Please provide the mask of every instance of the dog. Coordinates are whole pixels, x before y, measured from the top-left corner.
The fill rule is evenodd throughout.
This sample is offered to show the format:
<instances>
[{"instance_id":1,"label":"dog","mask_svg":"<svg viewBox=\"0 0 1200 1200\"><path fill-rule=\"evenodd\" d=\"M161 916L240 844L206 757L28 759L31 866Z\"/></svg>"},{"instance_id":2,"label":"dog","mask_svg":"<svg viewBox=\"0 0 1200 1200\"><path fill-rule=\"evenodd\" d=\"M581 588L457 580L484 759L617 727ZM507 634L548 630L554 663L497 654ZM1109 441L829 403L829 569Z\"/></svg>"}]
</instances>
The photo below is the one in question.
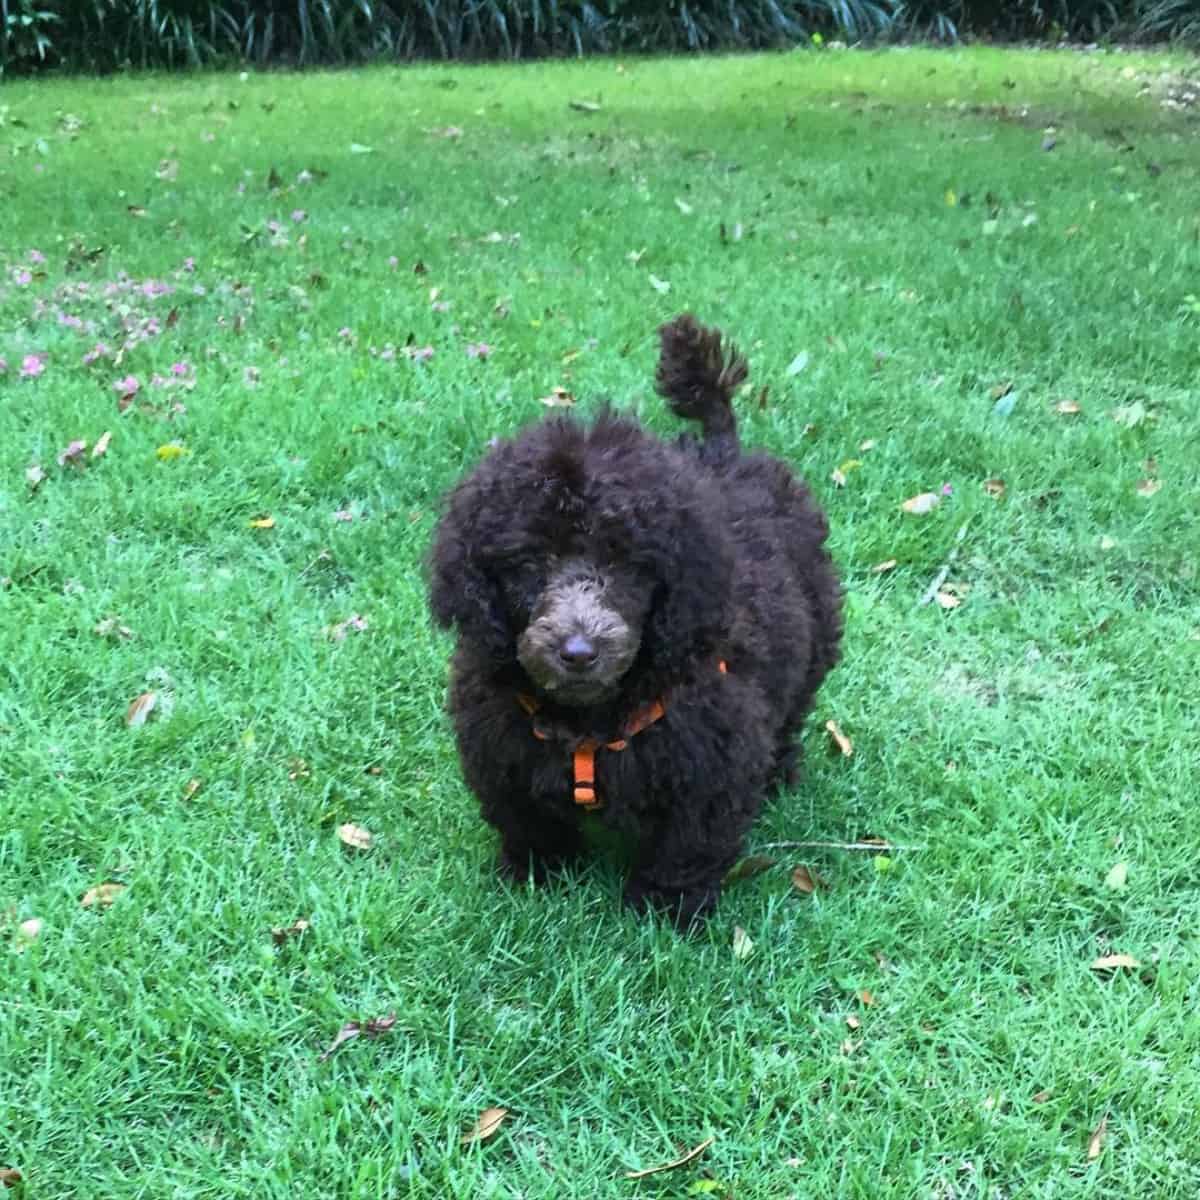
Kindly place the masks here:
<instances>
[{"instance_id":1,"label":"dog","mask_svg":"<svg viewBox=\"0 0 1200 1200\"><path fill-rule=\"evenodd\" d=\"M430 563L430 606L437 625L456 632L448 702L465 779L500 837L500 869L513 880L543 879L584 852L583 823L596 819L632 837L636 852L623 897L635 910L663 909L683 928L714 910L724 875L740 854L745 834L772 786L794 780L795 739L820 684L838 657L842 631L840 585L827 548L828 523L805 485L779 458L741 450L732 399L747 376L746 360L720 334L685 313L662 327L656 389L677 416L699 424L700 434L662 441L631 418L606 409L590 424L559 414L496 443L450 494L434 534Z\"/></svg>"}]
</instances>

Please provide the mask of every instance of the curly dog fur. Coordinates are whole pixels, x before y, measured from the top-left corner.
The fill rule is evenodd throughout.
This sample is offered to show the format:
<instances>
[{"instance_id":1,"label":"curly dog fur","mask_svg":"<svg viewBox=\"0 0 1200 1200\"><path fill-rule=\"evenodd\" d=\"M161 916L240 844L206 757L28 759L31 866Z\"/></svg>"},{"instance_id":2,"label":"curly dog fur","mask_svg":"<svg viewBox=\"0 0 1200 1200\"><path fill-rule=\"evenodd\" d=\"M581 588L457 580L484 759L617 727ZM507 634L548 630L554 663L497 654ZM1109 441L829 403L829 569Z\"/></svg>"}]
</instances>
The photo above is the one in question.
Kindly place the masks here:
<instances>
[{"instance_id":1,"label":"curly dog fur","mask_svg":"<svg viewBox=\"0 0 1200 1200\"><path fill-rule=\"evenodd\" d=\"M501 834L501 868L514 878L538 877L581 853L585 799L598 801L597 818L634 836L638 848L625 899L636 908L666 907L682 926L708 913L770 786L791 776L796 753L793 741L818 687L838 655L841 627L839 584L824 544L829 526L805 486L783 462L763 453L741 453L731 399L747 372L744 358L686 313L662 328L656 386L676 415L700 423L702 434L665 443L631 419L605 411L591 425L561 416L545 420L496 445L450 495L432 546L431 607L437 623L458 633L449 698L463 770L486 818Z\"/></svg>"}]
</instances>

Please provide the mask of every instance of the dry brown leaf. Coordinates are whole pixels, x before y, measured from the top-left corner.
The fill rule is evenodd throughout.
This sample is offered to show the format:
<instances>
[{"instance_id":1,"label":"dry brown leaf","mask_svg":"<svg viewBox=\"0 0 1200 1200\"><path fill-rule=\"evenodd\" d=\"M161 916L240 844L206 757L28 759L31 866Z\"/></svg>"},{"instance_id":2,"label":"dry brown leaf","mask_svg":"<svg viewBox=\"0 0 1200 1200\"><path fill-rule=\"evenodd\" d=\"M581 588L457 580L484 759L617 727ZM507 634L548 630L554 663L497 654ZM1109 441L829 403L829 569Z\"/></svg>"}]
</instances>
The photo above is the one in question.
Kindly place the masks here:
<instances>
[{"instance_id":1,"label":"dry brown leaf","mask_svg":"<svg viewBox=\"0 0 1200 1200\"><path fill-rule=\"evenodd\" d=\"M672 1161L647 1168L626 1172L625 1179L638 1179L679 1168L689 1163L701 1155L714 1141L714 1137L709 1137L682 1156Z\"/></svg>"},{"instance_id":2,"label":"dry brown leaf","mask_svg":"<svg viewBox=\"0 0 1200 1200\"><path fill-rule=\"evenodd\" d=\"M858 1030L861 1026L861 1021L856 1015L850 1015L845 1018L847 1027L852 1031Z\"/></svg>"},{"instance_id":3,"label":"dry brown leaf","mask_svg":"<svg viewBox=\"0 0 1200 1200\"><path fill-rule=\"evenodd\" d=\"M489 1139L497 1132L501 1125L509 1114L509 1110L502 1107L489 1107L480 1114L474 1126L460 1137L460 1143L464 1145Z\"/></svg>"},{"instance_id":4,"label":"dry brown leaf","mask_svg":"<svg viewBox=\"0 0 1200 1200\"><path fill-rule=\"evenodd\" d=\"M111 431L105 431L96 442L92 450L91 455L93 459L102 457L106 454L112 435Z\"/></svg>"},{"instance_id":5,"label":"dry brown leaf","mask_svg":"<svg viewBox=\"0 0 1200 1200\"><path fill-rule=\"evenodd\" d=\"M993 386L990 390L990 398L994 401L998 400L1009 394L1012 390L1012 381L1003 381Z\"/></svg>"},{"instance_id":6,"label":"dry brown leaf","mask_svg":"<svg viewBox=\"0 0 1200 1200\"><path fill-rule=\"evenodd\" d=\"M1147 478L1139 481L1136 488L1137 494L1144 497L1152 497L1161 489L1162 485L1160 480L1151 478Z\"/></svg>"},{"instance_id":7,"label":"dry brown leaf","mask_svg":"<svg viewBox=\"0 0 1200 1200\"><path fill-rule=\"evenodd\" d=\"M830 719L825 724L825 728L830 735L832 742L831 748L836 752L840 752L843 757L848 758L853 755L853 747L851 741L842 731L836 721Z\"/></svg>"},{"instance_id":8,"label":"dry brown leaf","mask_svg":"<svg viewBox=\"0 0 1200 1200\"><path fill-rule=\"evenodd\" d=\"M1118 953L1099 957L1090 964L1090 969L1094 971L1109 971L1123 969L1136 970L1141 966L1140 962L1128 954Z\"/></svg>"},{"instance_id":9,"label":"dry brown leaf","mask_svg":"<svg viewBox=\"0 0 1200 1200\"><path fill-rule=\"evenodd\" d=\"M1050 1090L1046 1089L1039 1091L1032 1096L1032 1102L1038 1104L1045 1103L1051 1096Z\"/></svg>"},{"instance_id":10,"label":"dry brown leaf","mask_svg":"<svg viewBox=\"0 0 1200 1200\"><path fill-rule=\"evenodd\" d=\"M876 998L870 990L864 989L857 994L860 1001L864 1006L869 1007L875 1006ZM879 964L882 966L885 959Z\"/></svg>"},{"instance_id":11,"label":"dry brown leaf","mask_svg":"<svg viewBox=\"0 0 1200 1200\"><path fill-rule=\"evenodd\" d=\"M1107 1130L1107 1114L1104 1115L1089 1138L1087 1149L1087 1157L1089 1161L1093 1161L1100 1157Z\"/></svg>"},{"instance_id":12,"label":"dry brown leaf","mask_svg":"<svg viewBox=\"0 0 1200 1200\"><path fill-rule=\"evenodd\" d=\"M776 865L776 860L770 856L762 855L753 855L745 857L732 867L723 879L724 886L746 879L770 869Z\"/></svg>"},{"instance_id":13,"label":"dry brown leaf","mask_svg":"<svg viewBox=\"0 0 1200 1200\"><path fill-rule=\"evenodd\" d=\"M199 791L203 785L199 778L191 778L185 786L183 794L183 800L191 800Z\"/></svg>"},{"instance_id":14,"label":"dry brown leaf","mask_svg":"<svg viewBox=\"0 0 1200 1200\"><path fill-rule=\"evenodd\" d=\"M293 937L298 938L310 927L310 923L303 919L298 919L289 927L271 927L271 933L272 939L277 946L281 946Z\"/></svg>"},{"instance_id":15,"label":"dry brown leaf","mask_svg":"<svg viewBox=\"0 0 1200 1200\"><path fill-rule=\"evenodd\" d=\"M935 600L941 608L949 610L956 608L962 603L961 599L948 591L940 590L935 595Z\"/></svg>"},{"instance_id":16,"label":"dry brown leaf","mask_svg":"<svg viewBox=\"0 0 1200 1200\"><path fill-rule=\"evenodd\" d=\"M141 694L132 701L128 707L125 720L128 727L135 728L143 726L158 704L159 694L153 690Z\"/></svg>"},{"instance_id":17,"label":"dry brown leaf","mask_svg":"<svg viewBox=\"0 0 1200 1200\"><path fill-rule=\"evenodd\" d=\"M984 481L983 486L985 493L997 499L1003 498L1006 493L1006 482L1001 478L991 478Z\"/></svg>"},{"instance_id":18,"label":"dry brown leaf","mask_svg":"<svg viewBox=\"0 0 1200 1200\"><path fill-rule=\"evenodd\" d=\"M1081 406L1075 400L1069 399L1064 399L1055 406L1055 412L1062 415L1076 415L1082 412Z\"/></svg>"},{"instance_id":19,"label":"dry brown leaf","mask_svg":"<svg viewBox=\"0 0 1200 1200\"><path fill-rule=\"evenodd\" d=\"M941 498L937 493L925 492L916 495L902 502L901 507L904 512L914 515L925 515L932 511L940 502Z\"/></svg>"},{"instance_id":20,"label":"dry brown leaf","mask_svg":"<svg viewBox=\"0 0 1200 1200\"><path fill-rule=\"evenodd\" d=\"M348 1022L341 1028L328 1048L318 1057L318 1061L325 1061L344 1043L360 1036L375 1037L390 1031L397 1021L396 1015L393 1011L385 1017L373 1019L365 1023L355 1022Z\"/></svg>"},{"instance_id":21,"label":"dry brown leaf","mask_svg":"<svg viewBox=\"0 0 1200 1200\"><path fill-rule=\"evenodd\" d=\"M106 881L88 890L81 899L81 907L109 907L126 888L125 884L113 881Z\"/></svg>"},{"instance_id":22,"label":"dry brown leaf","mask_svg":"<svg viewBox=\"0 0 1200 1200\"><path fill-rule=\"evenodd\" d=\"M9 1188L15 1188L21 1184L23 1177L20 1171L14 1168L0 1168L0 1185Z\"/></svg>"},{"instance_id":23,"label":"dry brown leaf","mask_svg":"<svg viewBox=\"0 0 1200 1200\"><path fill-rule=\"evenodd\" d=\"M373 835L365 829L352 823L344 823L338 827L337 834L342 843L351 849L363 851L371 849L373 842Z\"/></svg>"},{"instance_id":24,"label":"dry brown leaf","mask_svg":"<svg viewBox=\"0 0 1200 1200\"><path fill-rule=\"evenodd\" d=\"M872 569L872 573L884 573L893 570L898 564L898 560L892 558L875 565Z\"/></svg>"},{"instance_id":25,"label":"dry brown leaf","mask_svg":"<svg viewBox=\"0 0 1200 1200\"><path fill-rule=\"evenodd\" d=\"M550 394L541 398L540 403L548 407L569 407L575 405L575 398L571 392L560 386L554 386Z\"/></svg>"},{"instance_id":26,"label":"dry brown leaf","mask_svg":"<svg viewBox=\"0 0 1200 1200\"><path fill-rule=\"evenodd\" d=\"M812 894L818 890L828 890L830 885L820 874L804 865L797 865L791 873L792 886L798 891L804 894Z\"/></svg>"}]
</instances>

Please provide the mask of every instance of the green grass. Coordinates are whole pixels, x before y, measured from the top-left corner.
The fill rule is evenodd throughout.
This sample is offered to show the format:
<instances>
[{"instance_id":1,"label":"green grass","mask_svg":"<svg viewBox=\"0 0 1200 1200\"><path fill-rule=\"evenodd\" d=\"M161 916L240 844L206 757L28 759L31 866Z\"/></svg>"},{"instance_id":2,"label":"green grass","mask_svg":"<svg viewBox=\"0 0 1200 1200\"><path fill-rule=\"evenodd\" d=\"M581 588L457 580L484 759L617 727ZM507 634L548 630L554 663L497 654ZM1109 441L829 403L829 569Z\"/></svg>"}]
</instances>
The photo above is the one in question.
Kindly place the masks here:
<instances>
[{"instance_id":1,"label":"green grass","mask_svg":"<svg viewBox=\"0 0 1200 1200\"><path fill-rule=\"evenodd\" d=\"M1147 56L899 51L708 60L118 80L5 86L0 146L0 767L0 1166L20 1169L28 1197L923 1197L1197 1196L1200 1185L1196 761L1200 760L1199 414L1200 260L1194 115L1161 108L1159 74L1191 65ZM494 845L460 780L442 704L448 646L425 618L421 562L440 495L493 437L537 417L555 384L590 408L605 394L672 430L649 386L656 324L686 307L728 328L751 356L753 388L741 402L744 438L795 461L827 506L849 594L845 659L820 696L803 785L770 806L750 843L883 837L921 848L886 856L818 849L780 852L778 868L732 886L707 931L687 941L619 910L620 871L608 857L545 894L500 886L490 869ZM317 1060L343 1023L395 1011L395 1028ZM162 331L89 368L82 353L154 315ZM916 604L967 525L950 573L960 607ZM692 1166L634 1183L623 1172L668 1160L710 1136L715 1142ZM493 1104L513 1112L493 1140L464 1148L459 1135ZM128 703L148 689L174 704L139 730L125 727ZM60 468L57 453L109 430L107 455ZM803 861L832 884L813 898L791 892L787 869ZM342 821L371 829L376 848L351 857L335 835ZM84 892L107 879L128 885L105 912L80 906ZM855 743L851 760L829 757L822 723L834 717ZM904 498L952 487L926 517L901 513ZM1143 965L1105 978L1088 963L1118 951ZM123 413L112 383L132 373L141 391ZM301 918L312 928L280 948L269 931ZM176 289L155 299L119 282L122 274ZM335 642L323 631L357 613L368 625ZM150 385L184 362L191 390ZM735 924L755 942L748 959L731 952ZM40 378L18 377L28 354L46 355ZM1108 1116L1100 1156L1089 1162L1089 1135ZM113 615L134 637L93 632Z\"/></svg>"}]
</instances>

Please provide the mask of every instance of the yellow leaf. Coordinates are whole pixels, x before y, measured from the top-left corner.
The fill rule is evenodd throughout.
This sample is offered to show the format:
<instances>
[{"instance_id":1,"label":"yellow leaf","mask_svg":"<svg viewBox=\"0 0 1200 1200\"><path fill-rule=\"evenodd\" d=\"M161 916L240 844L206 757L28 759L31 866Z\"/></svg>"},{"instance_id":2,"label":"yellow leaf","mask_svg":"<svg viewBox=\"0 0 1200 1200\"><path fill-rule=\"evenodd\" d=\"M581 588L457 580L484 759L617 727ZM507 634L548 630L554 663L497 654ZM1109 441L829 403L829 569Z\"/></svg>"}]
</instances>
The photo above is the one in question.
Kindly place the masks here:
<instances>
[{"instance_id":1,"label":"yellow leaf","mask_svg":"<svg viewBox=\"0 0 1200 1200\"><path fill-rule=\"evenodd\" d=\"M1120 953L1099 957L1089 965L1092 971L1107 971L1121 969L1137 969L1141 965L1139 961L1127 954Z\"/></svg>"},{"instance_id":2,"label":"yellow leaf","mask_svg":"<svg viewBox=\"0 0 1200 1200\"><path fill-rule=\"evenodd\" d=\"M947 206L954 207L958 205L958 197L953 189L947 189L945 193L945 202Z\"/></svg>"},{"instance_id":3,"label":"yellow leaf","mask_svg":"<svg viewBox=\"0 0 1200 1200\"><path fill-rule=\"evenodd\" d=\"M1100 1156L1107 1128L1107 1113L1092 1133L1088 1143L1087 1152L1088 1161L1094 1161Z\"/></svg>"},{"instance_id":4,"label":"yellow leaf","mask_svg":"<svg viewBox=\"0 0 1200 1200\"><path fill-rule=\"evenodd\" d=\"M187 452L185 448L177 442L173 442L159 446L156 451L156 455L159 460L165 462L176 460L184 456Z\"/></svg>"},{"instance_id":5,"label":"yellow leaf","mask_svg":"<svg viewBox=\"0 0 1200 1200\"><path fill-rule=\"evenodd\" d=\"M126 885L118 882L109 881L100 884L86 892L81 901L81 905L86 908L97 906L106 907L110 906L121 892L125 890Z\"/></svg>"},{"instance_id":6,"label":"yellow leaf","mask_svg":"<svg viewBox=\"0 0 1200 1200\"><path fill-rule=\"evenodd\" d=\"M983 486L984 491L990 496L997 499L1003 498L1006 493L1006 484L1004 480L1000 478L992 478L984 481Z\"/></svg>"},{"instance_id":7,"label":"yellow leaf","mask_svg":"<svg viewBox=\"0 0 1200 1200\"><path fill-rule=\"evenodd\" d=\"M825 724L825 728L829 734L837 751L844 757L848 758L853 755L853 748L851 740L845 735L836 721L830 719Z\"/></svg>"},{"instance_id":8,"label":"yellow leaf","mask_svg":"<svg viewBox=\"0 0 1200 1200\"><path fill-rule=\"evenodd\" d=\"M345 823L338 827L337 834L342 843L351 849L364 851L370 849L373 844L373 835L365 829L352 823Z\"/></svg>"},{"instance_id":9,"label":"yellow leaf","mask_svg":"<svg viewBox=\"0 0 1200 1200\"><path fill-rule=\"evenodd\" d=\"M460 1139L461 1144L466 1145L474 1142L487 1140L492 1137L509 1114L509 1110L501 1107L489 1107L482 1112L472 1129L463 1134Z\"/></svg>"},{"instance_id":10,"label":"yellow leaf","mask_svg":"<svg viewBox=\"0 0 1200 1200\"><path fill-rule=\"evenodd\" d=\"M264 517L251 519L249 523L250 527L258 529L272 529L275 525L275 519L269 515Z\"/></svg>"},{"instance_id":11,"label":"yellow leaf","mask_svg":"<svg viewBox=\"0 0 1200 1200\"><path fill-rule=\"evenodd\" d=\"M1082 412L1081 406L1074 400L1070 399L1066 399L1059 402L1055 407L1055 412L1062 415L1076 415Z\"/></svg>"},{"instance_id":12,"label":"yellow leaf","mask_svg":"<svg viewBox=\"0 0 1200 1200\"><path fill-rule=\"evenodd\" d=\"M937 493L925 492L914 496L904 501L901 506L903 511L914 515L925 515L932 511L940 502L941 497Z\"/></svg>"},{"instance_id":13,"label":"yellow leaf","mask_svg":"<svg viewBox=\"0 0 1200 1200\"><path fill-rule=\"evenodd\" d=\"M735 926L733 933L732 948L734 957L739 960L743 960L749 957L753 952L755 944L742 926Z\"/></svg>"},{"instance_id":14,"label":"yellow leaf","mask_svg":"<svg viewBox=\"0 0 1200 1200\"><path fill-rule=\"evenodd\" d=\"M94 446L91 454L92 458L98 458L103 456L107 451L112 435L111 431L105 431L97 441Z\"/></svg>"},{"instance_id":15,"label":"yellow leaf","mask_svg":"<svg viewBox=\"0 0 1200 1200\"><path fill-rule=\"evenodd\" d=\"M572 393L560 386L554 386L549 395L541 398L540 403L548 407L569 407L574 405L575 399Z\"/></svg>"},{"instance_id":16,"label":"yellow leaf","mask_svg":"<svg viewBox=\"0 0 1200 1200\"><path fill-rule=\"evenodd\" d=\"M202 786L202 781L198 778L191 778L185 787L183 794L183 800L190 800L198 793Z\"/></svg>"},{"instance_id":17,"label":"yellow leaf","mask_svg":"<svg viewBox=\"0 0 1200 1200\"><path fill-rule=\"evenodd\" d=\"M893 570L898 564L898 560L892 558L875 565L872 569L872 572L881 574Z\"/></svg>"},{"instance_id":18,"label":"yellow leaf","mask_svg":"<svg viewBox=\"0 0 1200 1200\"><path fill-rule=\"evenodd\" d=\"M138 696L129 705L126 715L126 723L128 727L135 728L143 726L156 707L159 699L157 691L149 691Z\"/></svg>"}]
</instances>

